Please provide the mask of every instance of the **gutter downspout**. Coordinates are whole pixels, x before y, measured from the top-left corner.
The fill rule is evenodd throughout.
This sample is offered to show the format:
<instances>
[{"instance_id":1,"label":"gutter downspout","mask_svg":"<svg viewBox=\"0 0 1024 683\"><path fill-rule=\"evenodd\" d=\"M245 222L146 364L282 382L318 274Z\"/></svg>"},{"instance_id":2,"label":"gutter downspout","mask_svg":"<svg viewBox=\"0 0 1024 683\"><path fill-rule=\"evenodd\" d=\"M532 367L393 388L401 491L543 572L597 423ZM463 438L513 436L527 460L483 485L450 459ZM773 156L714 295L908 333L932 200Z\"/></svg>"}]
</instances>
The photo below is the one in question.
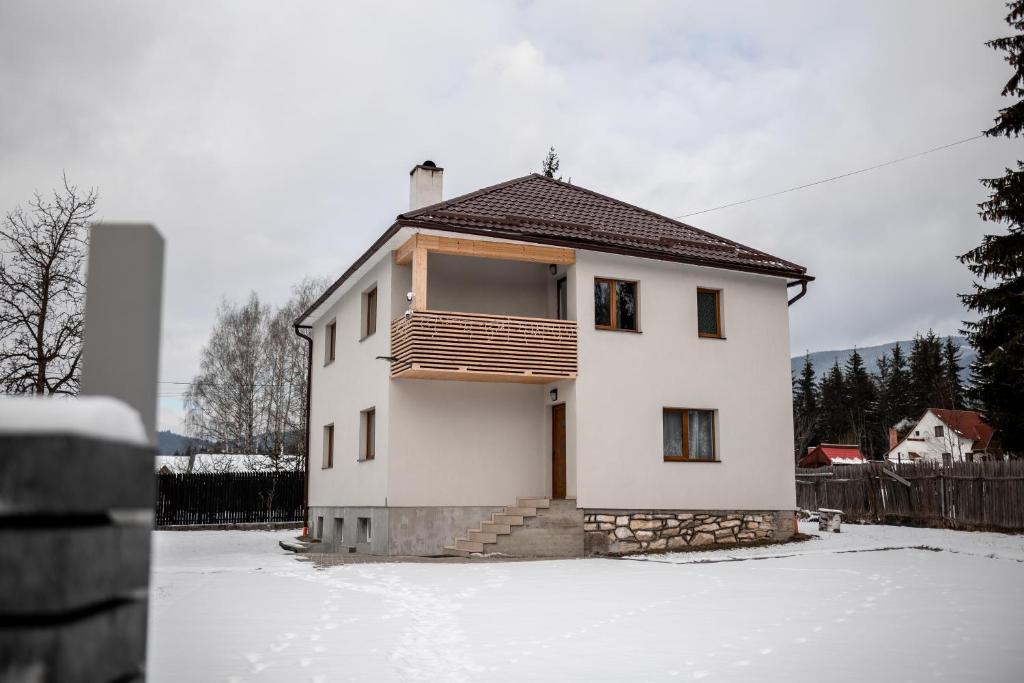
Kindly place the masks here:
<instances>
[{"instance_id":1,"label":"gutter downspout","mask_svg":"<svg viewBox=\"0 0 1024 683\"><path fill-rule=\"evenodd\" d=\"M308 506L309 508L310 450L311 441L310 434L310 422L312 379L312 365L313 343L312 337L302 333L300 329L312 330L312 326L301 325L296 323L292 326L296 334L308 341L307 368L307 379L305 409L304 421L305 425L305 450L303 514L307 534L309 525Z\"/></svg>"},{"instance_id":2,"label":"gutter downspout","mask_svg":"<svg viewBox=\"0 0 1024 683\"><path fill-rule=\"evenodd\" d=\"M802 279L787 283L787 288L800 285L801 291L793 297L788 300L788 306L792 306L797 301L807 294L807 288L808 280Z\"/></svg>"}]
</instances>

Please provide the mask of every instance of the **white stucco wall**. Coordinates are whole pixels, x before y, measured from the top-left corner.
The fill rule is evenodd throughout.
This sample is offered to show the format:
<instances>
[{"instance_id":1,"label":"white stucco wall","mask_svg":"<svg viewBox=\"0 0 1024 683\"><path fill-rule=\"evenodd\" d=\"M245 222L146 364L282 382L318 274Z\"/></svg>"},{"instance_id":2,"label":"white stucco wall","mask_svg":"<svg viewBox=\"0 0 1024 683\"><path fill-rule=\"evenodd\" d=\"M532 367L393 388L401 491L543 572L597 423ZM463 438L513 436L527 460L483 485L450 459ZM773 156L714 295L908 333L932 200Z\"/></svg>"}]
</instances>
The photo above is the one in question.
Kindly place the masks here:
<instances>
[{"instance_id":1,"label":"white stucco wall","mask_svg":"<svg viewBox=\"0 0 1024 683\"><path fill-rule=\"evenodd\" d=\"M313 325L313 373L310 424L310 475L309 506L345 505L350 506L384 505L386 496L386 478L388 463L388 408L389 366L386 361L376 360L376 356L387 356L390 351L388 302L392 301L390 280L392 260L389 252L379 255L369 271L352 284L344 295ZM371 461L359 462L360 412L371 407L376 409L376 458ZM378 312L376 333L360 341L362 294L375 284L378 289ZM332 422L335 426L334 468L322 469L323 426ZM337 321L336 361L325 366L325 326L333 320Z\"/></svg>"},{"instance_id":2,"label":"white stucco wall","mask_svg":"<svg viewBox=\"0 0 1024 683\"><path fill-rule=\"evenodd\" d=\"M548 281L553 279L546 264L467 257L433 253L428 256L428 286L427 297L429 309L545 318L548 314Z\"/></svg>"},{"instance_id":3,"label":"white stucco wall","mask_svg":"<svg viewBox=\"0 0 1024 683\"><path fill-rule=\"evenodd\" d=\"M549 487L545 477L550 468L544 457L545 394L543 386L505 383L420 380L396 380L391 383L388 504L394 506L512 505L518 496L545 495Z\"/></svg>"},{"instance_id":4,"label":"white stucco wall","mask_svg":"<svg viewBox=\"0 0 1024 683\"><path fill-rule=\"evenodd\" d=\"M887 454L887 459L893 462L923 462L943 463L943 453L950 453L952 461L959 462L967 460L967 455L972 452L973 440L964 438L948 427L933 413L928 411L908 434L905 439ZM935 426L943 426L943 437L935 437ZM911 452L923 456L919 459L911 458Z\"/></svg>"},{"instance_id":5,"label":"white stucco wall","mask_svg":"<svg viewBox=\"0 0 1024 683\"><path fill-rule=\"evenodd\" d=\"M659 261L579 251L575 268L575 295L580 332L575 435L579 506L589 508L744 509L791 509L795 507L787 290L783 279ZM663 461L662 408L716 409L717 462L667 462ZM640 333L595 330L594 322L593 283L594 276L639 280ZM724 340L697 337L696 288L721 288Z\"/></svg>"}]
</instances>

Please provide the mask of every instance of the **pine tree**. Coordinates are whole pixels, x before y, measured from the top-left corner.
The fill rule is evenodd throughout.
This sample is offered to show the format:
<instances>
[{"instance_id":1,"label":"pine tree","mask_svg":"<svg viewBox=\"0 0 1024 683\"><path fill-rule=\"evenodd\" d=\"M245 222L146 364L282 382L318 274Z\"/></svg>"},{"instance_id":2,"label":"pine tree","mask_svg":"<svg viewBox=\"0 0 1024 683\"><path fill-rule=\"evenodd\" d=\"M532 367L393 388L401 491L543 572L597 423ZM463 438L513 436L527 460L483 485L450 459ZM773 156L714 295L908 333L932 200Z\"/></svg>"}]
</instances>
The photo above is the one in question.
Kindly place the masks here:
<instances>
[{"instance_id":1,"label":"pine tree","mask_svg":"<svg viewBox=\"0 0 1024 683\"><path fill-rule=\"evenodd\" d=\"M794 437L797 458L805 454L808 446L814 444L817 439L817 428L819 416L819 397L814 368L808 353L800 374L794 381L793 391Z\"/></svg>"},{"instance_id":2,"label":"pine tree","mask_svg":"<svg viewBox=\"0 0 1024 683\"><path fill-rule=\"evenodd\" d=\"M843 379L844 397L847 431L851 441L860 444L864 453L874 453L876 437L870 428L874 416L876 396L875 386L863 363L863 358L855 348L845 364Z\"/></svg>"},{"instance_id":3,"label":"pine tree","mask_svg":"<svg viewBox=\"0 0 1024 683\"><path fill-rule=\"evenodd\" d=\"M947 403L945 390L946 378L944 370L941 343L933 331L929 329L928 334L915 336L910 359L910 373L912 388L912 401L911 405L915 417L919 417L927 408L945 408L950 407Z\"/></svg>"},{"instance_id":4,"label":"pine tree","mask_svg":"<svg viewBox=\"0 0 1024 683\"><path fill-rule=\"evenodd\" d=\"M971 398L982 407L990 424L995 428L1004 449L1018 453L1024 452L1024 419L1020 416L1024 405L1024 162L1018 161L1016 170L1007 168L1004 176L981 181L991 192L988 200L979 205L981 219L1007 226L1006 234L985 234L980 246L959 257L977 279L973 293L960 296L966 306L980 314L979 321L966 323L965 334L979 355L972 365L972 383ZM1000 111L993 127L985 131L986 136L1016 138L1024 131L1024 0L1015 0L1007 5L1010 10L1005 20L1016 33L985 44L1002 52L1014 71L1000 94L1017 100Z\"/></svg>"},{"instance_id":5,"label":"pine tree","mask_svg":"<svg viewBox=\"0 0 1024 683\"><path fill-rule=\"evenodd\" d=\"M962 368L960 350L950 337L947 337L942 349L943 357L943 367L945 379L945 399L950 407L958 410L964 408L963 391L962 383L960 379L960 372Z\"/></svg>"},{"instance_id":6,"label":"pine tree","mask_svg":"<svg viewBox=\"0 0 1024 683\"><path fill-rule=\"evenodd\" d=\"M552 145L542 163L542 172L545 177L556 179L560 181L563 180L561 176L555 178L560 166L560 161L554 147Z\"/></svg>"},{"instance_id":7,"label":"pine tree","mask_svg":"<svg viewBox=\"0 0 1024 683\"><path fill-rule=\"evenodd\" d=\"M819 425L820 431L821 442L840 443L847 439L848 420L844 406L846 394L844 378L837 359L831 369L822 378L819 391L820 399Z\"/></svg>"},{"instance_id":8,"label":"pine tree","mask_svg":"<svg viewBox=\"0 0 1024 683\"><path fill-rule=\"evenodd\" d=\"M897 343L891 350L891 357L889 363L889 372L885 388L890 414L885 425L886 430L902 420L909 418L914 419L920 417L913 404L910 375L907 359L902 350Z\"/></svg>"}]
</instances>

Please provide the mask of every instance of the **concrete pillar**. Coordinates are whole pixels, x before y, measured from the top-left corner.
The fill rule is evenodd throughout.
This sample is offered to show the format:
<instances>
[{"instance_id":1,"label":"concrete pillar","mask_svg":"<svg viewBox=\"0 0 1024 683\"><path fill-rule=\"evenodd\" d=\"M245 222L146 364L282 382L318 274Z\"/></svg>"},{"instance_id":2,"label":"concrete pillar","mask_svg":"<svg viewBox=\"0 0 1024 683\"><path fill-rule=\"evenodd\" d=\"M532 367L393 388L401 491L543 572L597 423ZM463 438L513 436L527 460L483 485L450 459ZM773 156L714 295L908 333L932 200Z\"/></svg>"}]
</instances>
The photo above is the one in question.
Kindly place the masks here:
<instances>
[{"instance_id":1,"label":"concrete pillar","mask_svg":"<svg viewBox=\"0 0 1024 683\"><path fill-rule=\"evenodd\" d=\"M156 443L157 388L162 310L164 240L152 224L96 223L90 229L82 366L81 394L110 396L120 399L138 411L152 444Z\"/></svg>"}]
</instances>

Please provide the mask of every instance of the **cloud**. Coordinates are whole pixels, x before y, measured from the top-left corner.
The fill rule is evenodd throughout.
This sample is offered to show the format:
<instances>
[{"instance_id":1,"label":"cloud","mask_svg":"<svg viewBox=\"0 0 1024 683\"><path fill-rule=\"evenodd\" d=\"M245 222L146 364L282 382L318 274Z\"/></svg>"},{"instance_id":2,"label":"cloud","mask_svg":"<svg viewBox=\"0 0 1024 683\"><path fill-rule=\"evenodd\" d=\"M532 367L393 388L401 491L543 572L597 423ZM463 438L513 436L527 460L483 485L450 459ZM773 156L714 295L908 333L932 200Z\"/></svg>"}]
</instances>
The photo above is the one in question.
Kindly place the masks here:
<instances>
[{"instance_id":1,"label":"cloud","mask_svg":"<svg viewBox=\"0 0 1024 683\"><path fill-rule=\"evenodd\" d=\"M284 4L280 3L4 3L0 8L0 209L7 209L54 185L65 168L74 182L100 188L100 215L109 220L152 220L168 239L162 379L189 380L221 297L239 299L253 289L272 304L285 300L291 284L308 275L338 276L406 206L408 168L428 157L446 167L446 194L460 193L536 170L549 144L557 145L564 173L576 183L673 216L811 181L968 136L989 125L1009 68L982 42L1006 32L1001 1L968 3L738 3L728 7L662 2ZM973 206L985 196L976 179L997 174L1022 153L1018 142L984 140L854 178L693 218L694 224L806 265L819 278L791 313L794 351L887 341L930 327L951 333L966 314L954 296L969 286L970 276L952 257L976 244L986 229Z\"/></svg>"}]
</instances>

